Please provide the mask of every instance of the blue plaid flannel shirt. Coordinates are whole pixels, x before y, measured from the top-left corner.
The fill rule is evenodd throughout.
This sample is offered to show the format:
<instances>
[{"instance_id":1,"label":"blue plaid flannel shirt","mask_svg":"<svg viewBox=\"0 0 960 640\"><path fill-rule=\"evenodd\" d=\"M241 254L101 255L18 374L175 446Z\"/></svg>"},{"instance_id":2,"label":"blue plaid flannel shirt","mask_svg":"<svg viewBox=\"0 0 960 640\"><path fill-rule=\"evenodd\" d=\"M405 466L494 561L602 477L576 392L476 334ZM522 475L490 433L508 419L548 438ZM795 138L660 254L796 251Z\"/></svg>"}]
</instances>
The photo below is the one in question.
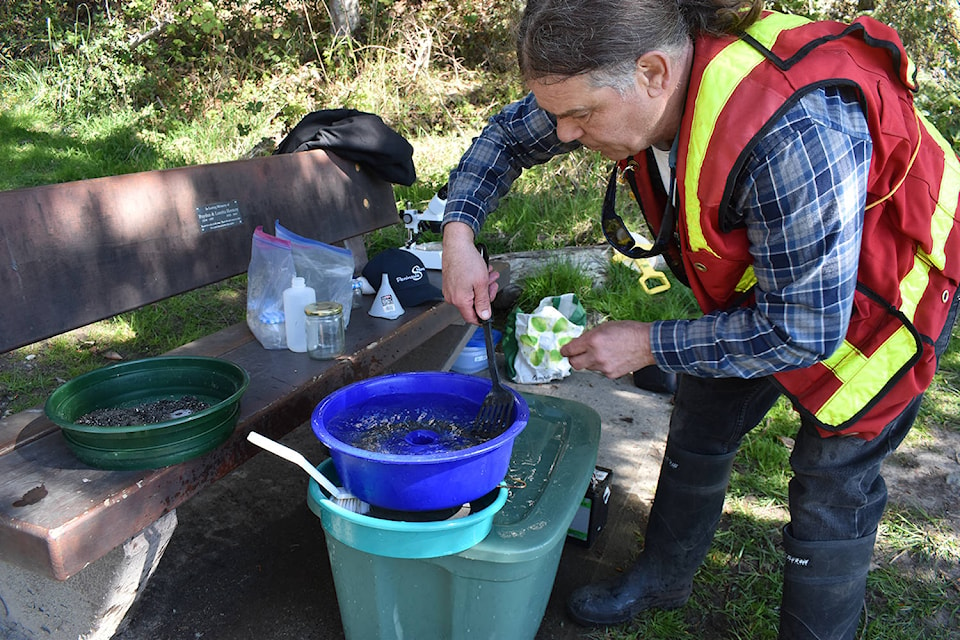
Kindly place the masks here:
<instances>
[{"instance_id":1,"label":"blue plaid flannel shirt","mask_svg":"<svg viewBox=\"0 0 960 640\"><path fill-rule=\"evenodd\" d=\"M757 282L753 306L709 313L692 320L668 320L651 323L652 352L660 369L706 377L756 377L810 365L828 356L842 343L850 318L855 287L872 142L855 90L826 88L808 93L786 112L755 147L738 180L733 203L747 229ZM554 119L538 107L531 93L494 116L451 173L444 222L458 221L467 223L477 232L522 170L580 146L561 142L556 138Z\"/></svg>"}]
</instances>

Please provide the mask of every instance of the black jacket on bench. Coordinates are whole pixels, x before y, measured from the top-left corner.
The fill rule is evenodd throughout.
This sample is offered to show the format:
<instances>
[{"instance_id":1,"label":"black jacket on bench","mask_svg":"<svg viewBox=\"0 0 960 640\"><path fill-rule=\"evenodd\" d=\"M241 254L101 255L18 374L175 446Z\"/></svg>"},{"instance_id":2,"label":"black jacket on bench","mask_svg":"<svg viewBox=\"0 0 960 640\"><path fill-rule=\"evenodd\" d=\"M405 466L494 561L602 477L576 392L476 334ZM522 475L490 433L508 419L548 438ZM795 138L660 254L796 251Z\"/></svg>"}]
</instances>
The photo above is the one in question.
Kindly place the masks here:
<instances>
[{"instance_id":1,"label":"black jacket on bench","mask_svg":"<svg viewBox=\"0 0 960 640\"><path fill-rule=\"evenodd\" d=\"M381 179L392 183L410 186L416 181L416 173L412 158L413 148L407 140L384 123L379 116L351 109L317 111L307 115L297 124L278 146L274 153L278 154L315 149L330 151L345 159L361 163Z\"/></svg>"}]
</instances>

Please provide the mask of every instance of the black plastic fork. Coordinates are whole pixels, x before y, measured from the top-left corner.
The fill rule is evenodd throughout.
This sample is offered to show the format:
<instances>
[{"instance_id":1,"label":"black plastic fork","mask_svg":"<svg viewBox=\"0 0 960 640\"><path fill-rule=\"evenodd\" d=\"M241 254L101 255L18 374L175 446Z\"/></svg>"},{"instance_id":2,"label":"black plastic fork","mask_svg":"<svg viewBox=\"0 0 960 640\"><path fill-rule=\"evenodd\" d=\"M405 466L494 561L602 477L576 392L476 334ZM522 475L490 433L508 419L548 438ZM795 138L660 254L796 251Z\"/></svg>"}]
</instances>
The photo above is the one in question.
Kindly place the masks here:
<instances>
[{"instance_id":1,"label":"black plastic fork","mask_svg":"<svg viewBox=\"0 0 960 640\"><path fill-rule=\"evenodd\" d=\"M486 435L496 434L503 431L510 425L512 420L515 400L513 393L501 383L495 355L495 350L490 319L482 321L486 347L488 367L492 385L482 404L474 421L473 430L478 433ZM489 258L486 248L483 244L478 244L477 248L488 264Z\"/></svg>"}]
</instances>

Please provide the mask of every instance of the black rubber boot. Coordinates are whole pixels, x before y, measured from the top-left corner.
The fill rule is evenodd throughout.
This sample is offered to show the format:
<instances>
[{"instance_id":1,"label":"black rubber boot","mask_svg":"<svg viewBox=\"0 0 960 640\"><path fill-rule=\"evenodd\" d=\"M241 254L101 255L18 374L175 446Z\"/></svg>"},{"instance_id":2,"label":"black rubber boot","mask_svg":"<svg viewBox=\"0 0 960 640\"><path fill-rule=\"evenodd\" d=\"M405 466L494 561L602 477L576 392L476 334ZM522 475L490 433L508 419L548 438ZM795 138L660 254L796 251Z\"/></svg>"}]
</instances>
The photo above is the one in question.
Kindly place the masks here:
<instances>
[{"instance_id":1,"label":"black rubber boot","mask_svg":"<svg viewBox=\"0 0 960 640\"><path fill-rule=\"evenodd\" d=\"M793 538L788 524L783 530L783 544L785 552L784 582L780 616L780 640L847 640L856 638L864 603L865 587L876 536L876 532L862 538L850 540L806 542Z\"/></svg>"},{"instance_id":2,"label":"black rubber boot","mask_svg":"<svg viewBox=\"0 0 960 640\"><path fill-rule=\"evenodd\" d=\"M707 553L721 514L734 455L703 455L691 453L672 445L668 442L645 536L644 549L635 565L622 575L614 579L581 587L573 592L568 601L568 612L577 623L589 626L618 624L629 620L642 611L652 608L673 609L683 606L691 594L693 577Z\"/></svg>"}]
</instances>

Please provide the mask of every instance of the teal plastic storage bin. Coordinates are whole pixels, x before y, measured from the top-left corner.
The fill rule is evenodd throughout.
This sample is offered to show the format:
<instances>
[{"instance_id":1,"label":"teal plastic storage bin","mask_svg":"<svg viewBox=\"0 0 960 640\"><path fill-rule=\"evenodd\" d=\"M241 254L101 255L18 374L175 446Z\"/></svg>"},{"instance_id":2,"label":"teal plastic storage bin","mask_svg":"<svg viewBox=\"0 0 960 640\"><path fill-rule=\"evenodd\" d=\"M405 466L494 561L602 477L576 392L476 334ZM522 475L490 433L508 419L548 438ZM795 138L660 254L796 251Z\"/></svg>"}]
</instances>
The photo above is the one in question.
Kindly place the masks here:
<instances>
[{"instance_id":1,"label":"teal plastic storage bin","mask_svg":"<svg viewBox=\"0 0 960 640\"><path fill-rule=\"evenodd\" d=\"M395 558L357 550L329 533L325 535L346 640L425 638L433 640L461 640L483 638L535 639L552 589L567 532L591 478L596 461L600 435L600 415L583 404L567 400L524 394L531 412L527 428L516 437L506 482L511 486L509 499L494 517L491 532L477 544L457 554L423 559ZM312 480L307 503L318 516L322 511L316 499L319 489Z\"/></svg>"}]
</instances>

